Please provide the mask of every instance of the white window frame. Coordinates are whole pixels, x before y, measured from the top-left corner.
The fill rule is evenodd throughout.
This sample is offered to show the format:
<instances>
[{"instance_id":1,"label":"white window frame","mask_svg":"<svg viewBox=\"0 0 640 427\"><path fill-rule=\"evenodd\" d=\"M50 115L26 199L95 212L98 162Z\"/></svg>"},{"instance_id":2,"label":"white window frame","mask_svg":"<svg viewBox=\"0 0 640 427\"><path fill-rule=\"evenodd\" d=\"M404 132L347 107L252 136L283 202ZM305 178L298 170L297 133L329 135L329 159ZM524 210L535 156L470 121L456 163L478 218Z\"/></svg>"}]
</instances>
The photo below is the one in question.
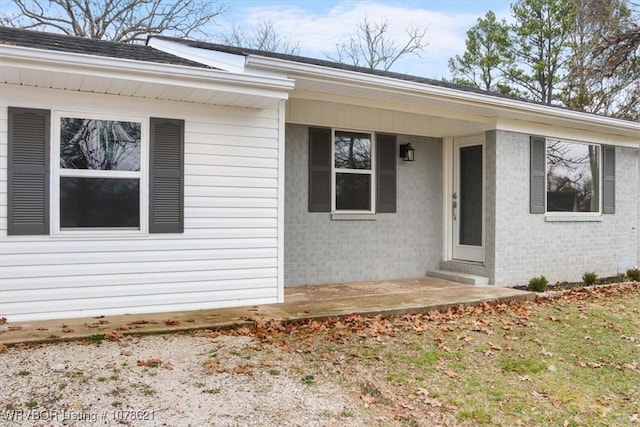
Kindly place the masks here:
<instances>
[{"instance_id":1,"label":"white window frame","mask_svg":"<svg viewBox=\"0 0 640 427\"><path fill-rule=\"evenodd\" d=\"M133 115L118 115L109 113L95 112L63 111L52 111L50 159L51 165L50 194L50 219L52 226L52 235L57 236L89 237L96 236L136 236L148 234L148 213L149 137L149 117ZM60 167L60 126L62 117L128 122L137 122L141 124L140 171L116 171L65 169ZM132 178L139 179L139 210L140 214L139 223L139 228L121 227L96 227L62 228L60 221L60 177L109 178Z\"/></svg>"},{"instance_id":2,"label":"white window frame","mask_svg":"<svg viewBox=\"0 0 640 427\"><path fill-rule=\"evenodd\" d=\"M602 219L603 201L603 153L602 144L571 140L562 138L557 138L547 137L545 140L545 202L545 213L546 221L552 222L557 221L573 221L577 220L584 221L599 221ZM599 185L598 192L598 212L548 211L548 183L547 178L548 170L547 153L548 143L556 141L573 144L585 145L590 146L594 146L598 148L598 171L599 177L598 181Z\"/></svg>"},{"instance_id":3,"label":"white window frame","mask_svg":"<svg viewBox=\"0 0 640 427\"><path fill-rule=\"evenodd\" d=\"M331 212L342 214L375 214L376 210L376 176L375 172L376 168L376 146L375 133L371 131L365 130L343 129L339 128L332 128L331 141ZM365 169L354 169L336 168L335 163L335 152L336 132L355 133L365 133L370 135L371 147L371 168L367 170ZM371 175L370 204L371 210L338 210L336 207L336 177L338 173Z\"/></svg>"}]
</instances>

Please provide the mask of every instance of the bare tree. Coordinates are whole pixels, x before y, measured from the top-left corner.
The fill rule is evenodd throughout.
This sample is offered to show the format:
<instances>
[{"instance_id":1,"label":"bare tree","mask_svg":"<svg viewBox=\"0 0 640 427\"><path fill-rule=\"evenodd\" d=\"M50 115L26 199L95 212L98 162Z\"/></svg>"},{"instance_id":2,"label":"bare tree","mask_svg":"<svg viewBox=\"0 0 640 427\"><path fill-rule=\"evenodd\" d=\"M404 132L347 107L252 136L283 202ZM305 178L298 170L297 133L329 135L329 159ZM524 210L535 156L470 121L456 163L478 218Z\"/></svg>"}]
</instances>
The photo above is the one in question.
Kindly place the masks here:
<instances>
[{"instance_id":1,"label":"bare tree","mask_svg":"<svg viewBox=\"0 0 640 427\"><path fill-rule=\"evenodd\" d=\"M267 19L252 30L246 31L238 27L234 27L231 34L222 36L222 42L228 45L248 48L271 52L276 52L294 55L298 54L300 50L299 42L293 42L290 38L280 35L275 28L275 25L271 19Z\"/></svg>"},{"instance_id":2,"label":"bare tree","mask_svg":"<svg viewBox=\"0 0 640 427\"><path fill-rule=\"evenodd\" d=\"M575 27L572 37L572 55L568 66L569 80L564 97L565 104L571 108L636 120L640 119L640 28L638 21L640 10L636 4L622 0L575 0L578 6ZM630 8L635 6L636 10Z\"/></svg>"},{"instance_id":3,"label":"bare tree","mask_svg":"<svg viewBox=\"0 0 640 427\"><path fill-rule=\"evenodd\" d=\"M180 37L188 37L192 34L209 37L205 29L207 24L211 24L217 17L226 11L226 6L213 0L11 0L20 12L14 16L3 15L0 19L3 23L18 27L54 31L87 38L127 42L140 42L145 40L147 35L164 33Z\"/></svg>"},{"instance_id":4,"label":"bare tree","mask_svg":"<svg viewBox=\"0 0 640 427\"><path fill-rule=\"evenodd\" d=\"M410 28L406 30L407 40L401 47L397 46L395 41L389 37L389 22L385 20L373 24L366 18L357 26L356 34L351 36L347 43L337 43L335 56L325 52L326 57L337 62L346 63L371 69L382 69L386 71L390 69L398 59L408 54L414 54L420 57L420 53L429 45L424 40L427 28Z\"/></svg>"}]
</instances>

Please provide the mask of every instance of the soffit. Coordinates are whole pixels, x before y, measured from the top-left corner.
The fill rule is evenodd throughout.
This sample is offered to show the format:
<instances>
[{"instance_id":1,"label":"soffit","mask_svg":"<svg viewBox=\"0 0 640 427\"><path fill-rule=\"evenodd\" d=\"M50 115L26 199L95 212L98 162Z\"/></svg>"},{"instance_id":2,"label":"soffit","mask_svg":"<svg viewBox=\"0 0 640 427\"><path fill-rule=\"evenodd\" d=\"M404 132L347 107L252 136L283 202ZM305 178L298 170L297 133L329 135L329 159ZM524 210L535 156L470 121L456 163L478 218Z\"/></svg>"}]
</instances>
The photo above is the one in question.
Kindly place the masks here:
<instances>
[{"instance_id":1,"label":"soffit","mask_svg":"<svg viewBox=\"0 0 640 427\"><path fill-rule=\"evenodd\" d=\"M133 97L259 109L274 108L283 100L288 99L288 92L293 86L293 82L287 79L267 79L228 73L223 71L164 64L153 64L137 61L102 58L86 55L62 53L10 46L0 46L0 82L9 84Z\"/></svg>"},{"instance_id":2,"label":"soffit","mask_svg":"<svg viewBox=\"0 0 640 427\"><path fill-rule=\"evenodd\" d=\"M640 144L640 124L623 120L515 99L497 94L490 94L445 83L440 84L420 81L406 80L381 75L324 67L312 64L304 64L278 59L250 56L247 63L253 68L286 71L289 77L295 80L295 89L291 97L332 98L337 102L348 103L354 102L384 105L396 111L411 111L450 120L467 120L487 125L494 129L500 129L500 123L527 123L535 125L560 127L581 131L611 135Z\"/></svg>"},{"instance_id":3,"label":"soffit","mask_svg":"<svg viewBox=\"0 0 640 427\"><path fill-rule=\"evenodd\" d=\"M455 120L471 121L499 127L499 123L512 123L516 121L578 129L591 132L606 133L633 138L640 144L640 126L627 121L608 118L591 114L581 113L520 101L505 101L499 98L494 100L489 95L475 102L460 97L456 91L435 94L422 92L419 88L403 90L381 84L374 86L367 86L346 81L322 81L312 77L295 75L289 75L296 80L296 90L292 93L292 97L308 98L321 97L345 103L356 102L362 105L368 103L394 110L417 112L447 120L455 126Z\"/></svg>"}]
</instances>

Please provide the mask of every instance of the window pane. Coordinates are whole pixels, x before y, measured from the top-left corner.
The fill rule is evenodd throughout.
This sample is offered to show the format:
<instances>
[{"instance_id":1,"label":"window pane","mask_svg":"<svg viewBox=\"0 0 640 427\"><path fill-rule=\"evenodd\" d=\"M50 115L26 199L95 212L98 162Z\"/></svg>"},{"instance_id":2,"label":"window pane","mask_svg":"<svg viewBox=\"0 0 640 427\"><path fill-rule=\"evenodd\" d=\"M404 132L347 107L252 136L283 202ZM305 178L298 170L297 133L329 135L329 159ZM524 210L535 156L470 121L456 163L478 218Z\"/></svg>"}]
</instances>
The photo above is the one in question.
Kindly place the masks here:
<instances>
[{"instance_id":1,"label":"window pane","mask_svg":"<svg viewBox=\"0 0 640 427\"><path fill-rule=\"evenodd\" d=\"M572 143L548 139L546 152L547 170L547 212L599 212L600 164L600 154L598 146L585 144Z\"/></svg>"},{"instance_id":2,"label":"window pane","mask_svg":"<svg viewBox=\"0 0 640 427\"><path fill-rule=\"evenodd\" d=\"M140 171L141 123L137 122L127 122L71 118L62 117L60 127L60 168L76 169L135 171Z\"/></svg>"},{"instance_id":3,"label":"window pane","mask_svg":"<svg viewBox=\"0 0 640 427\"><path fill-rule=\"evenodd\" d=\"M139 228L140 222L139 179L115 179L93 178L60 177L60 217L61 228L76 227L134 227Z\"/></svg>"},{"instance_id":4,"label":"window pane","mask_svg":"<svg viewBox=\"0 0 640 427\"><path fill-rule=\"evenodd\" d=\"M362 169L371 170L371 138L370 134L364 133L342 132L335 132L335 167L343 169Z\"/></svg>"},{"instance_id":5,"label":"window pane","mask_svg":"<svg viewBox=\"0 0 640 427\"><path fill-rule=\"evenodd\" d=\"M459 242L462 245L482 246L483 228L483 211L482 207L483 201L483 160L482 145L460 147L459 151L460 161L459 165L460 173L460 182L459 187L460 199Z\"/></svg>"},{"instance_id":6,"label":"window pane","mask_svg":"<svg viewBox=\"0 0 640 427\"><path fill-rule=\"evenodd\" d=\"M371 175L365 174L358 174L338 173L336 176L336 210L354 210L371 211Z\"/></svg>"}]
</instances>

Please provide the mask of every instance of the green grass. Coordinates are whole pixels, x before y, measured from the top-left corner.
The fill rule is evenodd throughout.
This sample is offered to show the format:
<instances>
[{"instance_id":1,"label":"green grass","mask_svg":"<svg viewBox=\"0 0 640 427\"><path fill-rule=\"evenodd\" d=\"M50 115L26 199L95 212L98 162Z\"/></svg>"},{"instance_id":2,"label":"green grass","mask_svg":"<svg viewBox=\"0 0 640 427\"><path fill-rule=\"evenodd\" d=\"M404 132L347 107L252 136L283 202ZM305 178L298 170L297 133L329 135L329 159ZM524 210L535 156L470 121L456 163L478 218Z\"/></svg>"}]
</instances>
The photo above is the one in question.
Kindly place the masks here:
<instances>
[{"instance_id":1,"label":"green grass","mask_svg":"<svg viewBox=\"0 0 640 427\"><path fill-rule=\"evenodd\" d=\"M426 331L415 332L406 318L388 318L396 334L367 337L366 326L383 320L363 319L363 328L334 342L330 329L324 336L314 337L309 351L310 339L304 340L305 356L311 364L323 365L330 370L334 362L317 357L323 352L340 355L361 354L340 369L334 369L335 380L353 388L354 392L374 398L377 406L388 414L387 422L395 423L394 410L403 403L403 424L448 424L506 426L520 425L591 426L632 425L640 406L640 286L608 292L597 290L539 303L506 304L495 310L469 310L461 315L454 311L430 320ZM287 342L295 348L298 342L295 332Z\"/></svg>"},{"instance_id":2,"label":"green grass","mask_svg":"<svg viewBox=\"0 0 640 427\"><path fill-rule=\"evenodd\" d=\"M506 357L502 357L498 359L498 364L503 371L510 372L514 372L520 375L531 373L534 374L545 370L546 365L537 358Z\"/></svg>"},{"instance_id":3,"label":"green grass","mask_svg":"<svg viewBox=\"0 0 640 427\"><path fill-rule=\"evenodd\" d=\"M105 335L103 334L95 334L90 336L89 341L93 344L98 346L101 345L105 338Z\"/></svg>"}]
</instances>

